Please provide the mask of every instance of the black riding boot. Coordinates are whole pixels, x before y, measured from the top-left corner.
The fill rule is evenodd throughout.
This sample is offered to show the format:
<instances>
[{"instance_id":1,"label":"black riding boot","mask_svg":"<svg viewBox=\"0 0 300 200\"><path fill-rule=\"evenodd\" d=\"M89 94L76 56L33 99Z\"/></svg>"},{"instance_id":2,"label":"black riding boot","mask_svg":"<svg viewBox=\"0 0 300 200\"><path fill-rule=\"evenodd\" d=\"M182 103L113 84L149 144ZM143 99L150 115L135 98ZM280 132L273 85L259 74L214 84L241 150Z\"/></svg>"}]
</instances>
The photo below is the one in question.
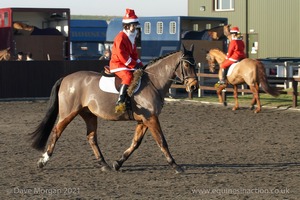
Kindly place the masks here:
<instances>
[{"instance_id":1,"label":"black riding boot","mask_svg":"<svg viewBox=\"0 0 300 200\"><path fill-rule=\"evenodd\" d=\"M117 102L116 101L115 113L124 113L126 109L125 101L127 94L128 85L124 84L122 84L120 88L119 95Z\"/></svg>"}]
</instances>

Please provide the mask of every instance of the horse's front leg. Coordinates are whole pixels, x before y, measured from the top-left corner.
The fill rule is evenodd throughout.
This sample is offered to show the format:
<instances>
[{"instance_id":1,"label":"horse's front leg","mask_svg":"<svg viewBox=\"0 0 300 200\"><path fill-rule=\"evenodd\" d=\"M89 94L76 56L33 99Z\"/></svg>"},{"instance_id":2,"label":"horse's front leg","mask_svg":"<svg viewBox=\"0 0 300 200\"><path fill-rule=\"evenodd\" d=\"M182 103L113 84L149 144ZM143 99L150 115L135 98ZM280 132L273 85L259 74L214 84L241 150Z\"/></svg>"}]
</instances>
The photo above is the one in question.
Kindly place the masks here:
<instances>
[{"instance_id":1,"label":"horse's front leg","mask_svg":"<svg viewBox=\"0 0 300 200\"><path fill-rule=\"evenodd\" d=\"M219 100L219 103L223 103L222 92L223 89L221 88L220 87L219 85L219 89L218 87L216 92Z\"/></svg>"},{"instance_id":2,"label":"horse's front leg","mask_svg":"<svg viewBox=\"0 0 300 200\"><path fill-rule=\"evenodd\" d=\"M255 82L254 86L250 86L250 90L251 90L253 94L253 98L251 102L251 110L255 109L254 108L255 102L257 105L257 107L255 111L253 112L256 113L257 113L261 111L261 106L259 94L259 85L256 83Z\"/></svg>"},{"instance_id":3,"label":"horse's front leg","mask_svg":"<svg viewBox=\"0 0 300 200\"><path fill-rule=\"evenodd\" d=\"M226 90L223 90L228 86L226 85L221 85L217 88L216 92L219 100L219 103L223 103L224 106L227 106L227 102L225 96L223 96L223 92L226 92Z\"/></svg>"},{"instance_id":4,"label":"horse's front leg","mask_svg":"<svg viewBox=\"0 0 300 200\"><path fill-rule=\"evenodd\" d=\"M139 146L140 145L145 134L148 128L147 126L146 126L142 123L138 123L136 127L135 133L132 142L131 146L124 152L121 158L113 163L113 168L118 171L123 164L129 157Z\"/></svg>"},{"instance_id":5,"label":"horse's front leg","mask_svg":"<svg viewBox=\"0 0 300 200\"><path fill-rule=\"evenodd\" d=\"M239 109L238 96L238 86L237 85L233 85L234 92L233 97L234 95L235 104L233 108L231 109L234 110L238 110Z\"/></svg>"},{"instance_id":6,"label":"horse's front leg","mask_svg":"<svg viewBox=\"0 0 300 200\"><path fill-rule=\"evenodd\" d=\"M222 97L222 90L227 86L223 87L224 86L220 85L218 83L214 86L216 87L216 91L219 101L219 103L223 103L224 101ZM219 79L220 81L222 78L222 69L220 68L218 73Z\"/></svg>"},{"instance_id":7,"label":"horse's front leg","mask_svg":"<svg viewBox=\"0 0 300 200\"><path fill-rule=\"evenodd\" d=\"M174 168L177 174L178 173L182 173L184 170L178 165L177 165L170 152L168 148L168 146L162 131L159 121L157 116L151 116L150 119L145 122L145 123L149 128L150 132L151 130L152 135L159 146L164 154L167 160L168 164Z\"/></svg>"}]
</instances>

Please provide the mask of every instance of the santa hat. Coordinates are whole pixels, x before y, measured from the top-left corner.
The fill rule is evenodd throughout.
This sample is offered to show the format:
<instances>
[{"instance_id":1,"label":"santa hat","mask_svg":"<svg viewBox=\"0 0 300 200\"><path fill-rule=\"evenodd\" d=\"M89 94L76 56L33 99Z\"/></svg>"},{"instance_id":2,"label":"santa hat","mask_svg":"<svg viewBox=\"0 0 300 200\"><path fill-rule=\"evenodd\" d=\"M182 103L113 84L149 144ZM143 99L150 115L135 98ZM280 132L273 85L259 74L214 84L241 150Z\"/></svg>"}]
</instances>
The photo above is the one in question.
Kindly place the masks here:
<instances>
[{"instance_id":1,"label":"santa hat","mask_svg":"<svg viewBox=\"0 0 300 200\"><path fill-rule=\"evenodd\" d=\"M230 33L239 33L240 32L238 27L233 27L232 29L231 27Z\"/></svg>"},{"instance_id":2,"label":"santa hat","mask_svg":"<svg viewBox=\"0 0 300 200\"><path fill-rule=\"evenodd\" d=\"M138 23L139 21L138 17L136 16L134 10L130 9L127 8L126 11L126 13L124 17L123 18L122 22L126 24L133 23Z\"/></svg>"}]
</instances>

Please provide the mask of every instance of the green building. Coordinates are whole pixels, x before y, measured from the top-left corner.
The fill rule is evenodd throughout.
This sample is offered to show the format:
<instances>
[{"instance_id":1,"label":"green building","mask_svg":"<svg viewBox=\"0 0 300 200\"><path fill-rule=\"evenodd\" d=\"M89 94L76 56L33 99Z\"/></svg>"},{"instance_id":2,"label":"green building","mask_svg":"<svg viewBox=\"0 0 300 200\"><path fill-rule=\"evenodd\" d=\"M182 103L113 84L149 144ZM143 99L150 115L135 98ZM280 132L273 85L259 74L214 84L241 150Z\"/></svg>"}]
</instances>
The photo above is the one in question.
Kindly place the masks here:
<instances>
[{"instance_id":1,"label":"green building","mask_svg":"<svg viewBox=\"0 0 300 200\"><path fill-rule=\"evenodd\" d=\"M234 26L238 26L243 34L245 42L247 46L247 55L252 58L283 57L300 57L300 21L299 23L300 15L300 0L188 0L188 16L224 17L228 18L228 23Z\"/></svg>"}]
</instances>

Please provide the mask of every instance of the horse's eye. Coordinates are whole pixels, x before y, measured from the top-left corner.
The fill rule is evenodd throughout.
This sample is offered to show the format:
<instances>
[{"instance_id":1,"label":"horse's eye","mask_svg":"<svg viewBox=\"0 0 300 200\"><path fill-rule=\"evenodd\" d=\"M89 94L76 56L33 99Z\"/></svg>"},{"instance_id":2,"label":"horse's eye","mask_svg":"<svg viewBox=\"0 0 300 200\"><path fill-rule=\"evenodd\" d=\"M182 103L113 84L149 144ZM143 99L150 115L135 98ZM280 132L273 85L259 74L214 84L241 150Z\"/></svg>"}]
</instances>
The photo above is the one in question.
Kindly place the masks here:
<instances>
[{"instance_id":1,"label":"horse's eye","mask_svg":"<svg viewBox=\"0 0 300 200\"><path fill-rule=\"evenodd\" d=\"M187 68L191 65L187 62L184 62L184 67Z\"/></svg>"}]
</instances>

